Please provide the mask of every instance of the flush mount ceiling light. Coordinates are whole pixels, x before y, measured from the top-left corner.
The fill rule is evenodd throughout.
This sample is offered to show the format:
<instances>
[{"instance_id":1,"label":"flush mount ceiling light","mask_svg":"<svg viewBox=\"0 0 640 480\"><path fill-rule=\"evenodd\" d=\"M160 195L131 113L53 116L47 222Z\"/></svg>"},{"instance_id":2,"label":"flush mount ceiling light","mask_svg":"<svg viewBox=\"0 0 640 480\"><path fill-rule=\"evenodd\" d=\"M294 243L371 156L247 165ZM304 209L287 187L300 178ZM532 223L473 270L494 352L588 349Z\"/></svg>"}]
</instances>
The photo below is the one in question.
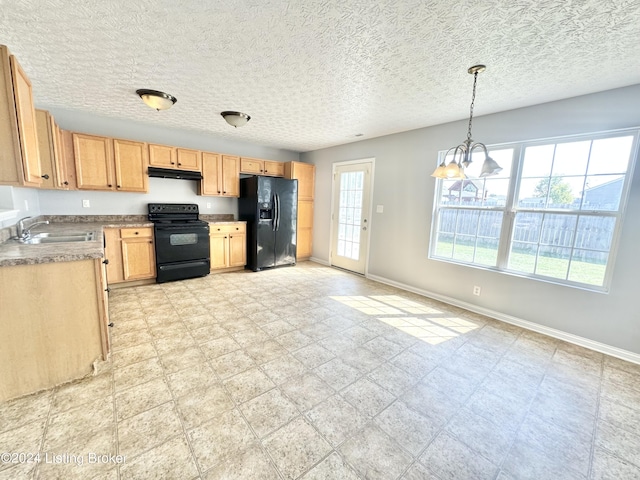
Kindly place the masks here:
<instances>
[{"instance_id":1,"label":"flush mount ceiling light","mask_svg":"<svg viewBox=\"0 0 640 480\"><path fill-rule=\"evenodd\" d=\"M444 179L467 179L464 170L472 161L472 157L474 149L479 149L483 151L485 155L485 160L482 166L480 177L495 175L503 169L488 155L486 146L482 143L473 141L471 136L473 114L476 91L477 76L486 70L486 65L476 65L468 68L468 73L474 75L473 91L470 109L470 114L467 137L461 144L448 150L443 158L442 162L436 169L431 176ZM453 150L453 157L451 161L448 165L445 163L448 156Z\"/></svg>"},{"instance_id":2,"label":"flush mount ceiling light","mask_svg":"<svg viewBox=\"0 0 640 480\"><path fill-rule=\"evenodd\" d=\"M246 114L241 112L231 111L224 111L220 113L227 123L235 128L244 126L252 118Z\"/></svg>"},{"instance_id":3,"label":"flush mount ceiling light","mask_svg":"<svg viewBox=\"0 0 640 480\"><path fill-rule=\"evenodd\" d=\"M139 89L135 91L140 97L148 106L157 110L158 111L162 110L166 110L172 107L177 101L176 97L166 93L160 91L145 89Z\"/></svg>"}]
</instances>

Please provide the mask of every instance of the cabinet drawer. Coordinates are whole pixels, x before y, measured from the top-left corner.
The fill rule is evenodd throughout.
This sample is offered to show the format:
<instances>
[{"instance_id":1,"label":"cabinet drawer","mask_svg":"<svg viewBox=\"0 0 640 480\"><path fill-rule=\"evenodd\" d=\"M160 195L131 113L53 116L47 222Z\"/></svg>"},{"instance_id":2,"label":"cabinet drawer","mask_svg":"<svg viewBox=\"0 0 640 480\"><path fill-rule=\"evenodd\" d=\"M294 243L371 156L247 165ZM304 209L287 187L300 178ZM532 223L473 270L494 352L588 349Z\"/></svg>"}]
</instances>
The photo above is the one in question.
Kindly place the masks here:
<instances>
[{"instance_id":1,"label":"cabinet drawer","mask_svg":"<svg viewBox=\"0 0 640 480\"><path fill-rule=\"evenodd\" d=\"M142 227L138 228L120 228L121 238L130 238L153 237L153 227Z\"/></svg>"},{"instance_id":2,"label":"cabinet drawer","mask_svg":"<svg viewBox=\"0 0 640 480\"><path fill-rule=\"evenodd\" d=\"M210 226L210 234L223 233L246 233L246 223L230 224L222 224L224 225L212 223Z\"/></svg>"}]
</instances>

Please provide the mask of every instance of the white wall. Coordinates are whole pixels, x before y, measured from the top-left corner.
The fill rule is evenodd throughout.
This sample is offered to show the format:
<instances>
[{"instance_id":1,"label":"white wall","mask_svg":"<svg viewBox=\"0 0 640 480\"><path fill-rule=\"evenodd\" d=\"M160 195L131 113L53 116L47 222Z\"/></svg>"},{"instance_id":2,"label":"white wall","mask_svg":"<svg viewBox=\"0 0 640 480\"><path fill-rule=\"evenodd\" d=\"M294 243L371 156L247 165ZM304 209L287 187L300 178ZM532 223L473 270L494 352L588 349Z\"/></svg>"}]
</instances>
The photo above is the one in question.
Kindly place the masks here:
<instances>
[{"instance_id":1,"label":"white wall","mask_svg":"<svg viewBox=\"0 0 640 480\"><path fill-rule=\"evenodd\" d=\"M237 216L237 199L231 199L197 195L197 182L188 180L149 178L149 192L145 194L116 192L36 190L40 206L40 213L46 215L97 215L120 214L147 214L147 203L161 202L174 203L198 203L202 214L229 213ZM71 111L38 105L37 108L49 110L61 128L73 131L162 144L178 146L234 155L247 156L279 161L299 160L299 153L291 151L273 148L218 137L201 133L98 116L82 112ZM82 200L89 200L90 208L82 208ZM158 112L159 116L165 112Z\"/></svg>"},{"instance_id":2,"label":"white wall","mask_svg":"<svg viewBox=\"0 0 640 480\"><path fill-rule=\"evenodd\" d=\"M19 219L29 216L36 217L41 214L39 203L39 196L37 190L29 188L20 188L8 186L0 186L0 209L5 210L17 210L18 212L14 218L0 222L0 228L2 228L16 224Z\"/></svg>"},{"instance_id":3,"label":"white wall","mask_svg":"<svg viewBox=\"0 0 640 480\"><path fill-rule=\"evenodd\" d=\"M314 257L328 261L330 241L331 170L334 162L375 157L373 205L384 204L384 214L372 213L369 273L423 291L431 292L632 352L640 354L640 310L635 303L640 265L637 240L640 236L640 165L636 167L610 292L604 294L428 259L435 181L430 175L435 167L438 152L461 142L466 134L467 120L450 123L301 154L301 160L316 164L316 188L314 222ZM487 144L495 144L640 126L640 85L474 118L474 139ZM482 296L471 295L474 284L482 287Z\"/></svg>"}]
</instances>

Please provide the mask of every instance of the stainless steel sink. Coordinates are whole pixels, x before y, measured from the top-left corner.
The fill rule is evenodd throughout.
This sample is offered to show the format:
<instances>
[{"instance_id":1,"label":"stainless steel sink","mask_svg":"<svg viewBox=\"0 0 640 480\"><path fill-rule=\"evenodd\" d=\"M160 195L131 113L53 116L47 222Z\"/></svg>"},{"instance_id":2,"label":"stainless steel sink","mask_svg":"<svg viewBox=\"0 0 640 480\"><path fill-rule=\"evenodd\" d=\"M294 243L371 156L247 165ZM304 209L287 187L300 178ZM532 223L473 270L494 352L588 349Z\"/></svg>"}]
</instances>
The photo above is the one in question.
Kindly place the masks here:
<instances>
[{"instance_id":1,"label":"stainless steel sink","mask_svg":"<svg viewBox=\"0 0 640 480\"><path fill-rule=\"evenodd\" d=\"M95 232L81 232L77 233L75 232L71 233L67 232L68 233L42 233L36 234L28 239L20 242L26 244L37 244L60 243L85 242L95 240Z\"/></svg>"}]
</instances>

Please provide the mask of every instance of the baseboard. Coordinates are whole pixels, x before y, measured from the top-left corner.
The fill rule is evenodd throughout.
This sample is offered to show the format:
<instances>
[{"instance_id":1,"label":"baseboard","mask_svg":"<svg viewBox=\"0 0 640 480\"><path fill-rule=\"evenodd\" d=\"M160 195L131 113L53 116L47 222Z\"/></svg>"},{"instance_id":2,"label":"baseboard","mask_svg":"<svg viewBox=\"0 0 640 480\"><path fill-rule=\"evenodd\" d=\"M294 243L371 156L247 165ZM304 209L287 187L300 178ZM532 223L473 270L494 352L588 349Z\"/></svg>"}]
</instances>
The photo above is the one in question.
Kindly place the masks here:
<instances>
[{"instance_id":1,"label":"baseboard","mask_svg":"<svg viewBox=\"0 0 640 480\"><path fill-rule=\"evenodd\" d=\"M330 262L326 260L315 257L314 258L313 256L309 258L309 262L310 261L326 266L330 266Z\"/></svg>"},{"instance_id":2,"label":"baseboard","mask_svg":"<svg viewBox=\"0 0 640 480\"><path fill-rule=\"evenodd\" d=\"M366 278L391 286L414 293L480 314L487 316L491 318L511 324L555 338L580 346L636 364L640 364L640 354L635 353L576 335L542 325L469 303L458 300L454 298L431 292L375 275L368 274Z\"/></svg>"}]
</instances>

